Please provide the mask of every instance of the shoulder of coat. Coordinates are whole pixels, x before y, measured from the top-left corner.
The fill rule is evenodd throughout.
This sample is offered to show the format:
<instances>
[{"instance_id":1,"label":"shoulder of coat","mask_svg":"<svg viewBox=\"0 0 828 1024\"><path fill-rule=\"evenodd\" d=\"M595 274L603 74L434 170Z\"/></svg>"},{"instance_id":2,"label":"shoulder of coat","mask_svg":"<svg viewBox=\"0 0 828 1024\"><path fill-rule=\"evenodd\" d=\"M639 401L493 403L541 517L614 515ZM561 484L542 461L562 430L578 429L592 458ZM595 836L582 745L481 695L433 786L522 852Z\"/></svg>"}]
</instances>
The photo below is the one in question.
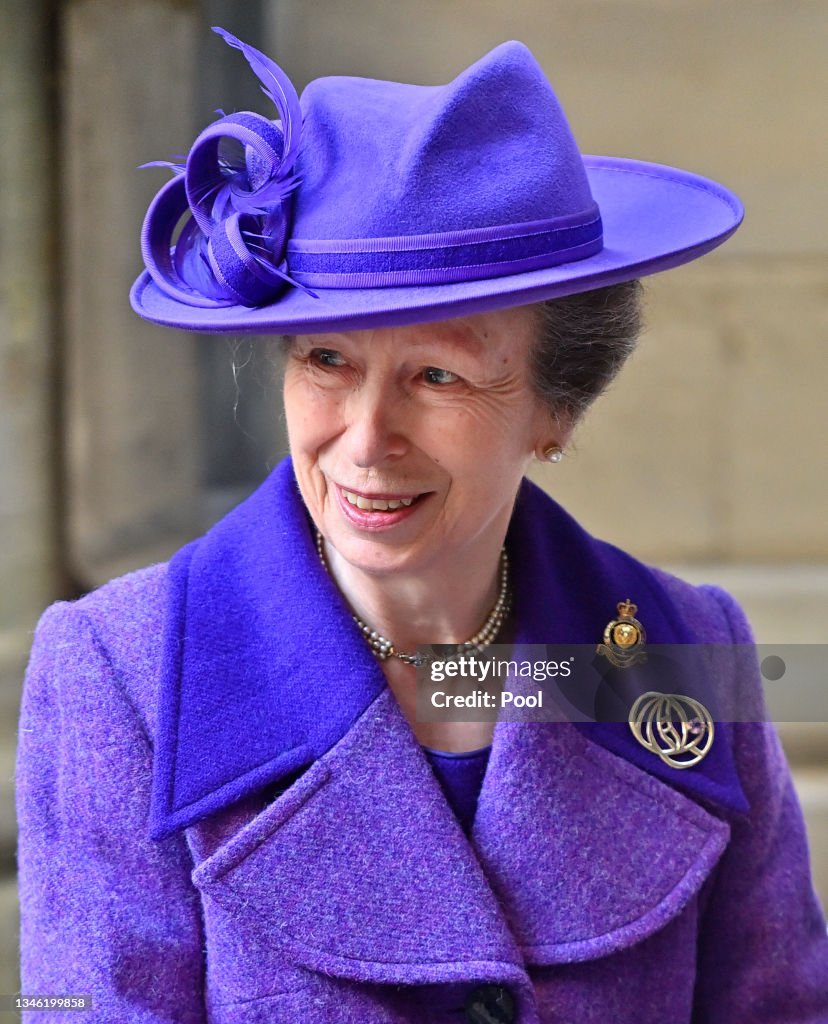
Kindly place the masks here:
<instances>
[{"instance_id":1,"label":"shoulder of coat","mask_svg":"<svg viewBox=\"0 0 828 1024\"><path fill-rule=\"evenodd\" d=\"M118 678L118 682L150 733L154 735L159 670L161 662L168 562L151 565L111 580L72 603L72 610L86 620L105 661Z\"/></svg>"},{"instance_id":2,"label":"shoulder of coat","mask_svg":"<svg viewBox=\"0 0 828 1024\"><path fill-rule=\"evenodd\" d=\"M734 597L725 589L713 583L693 584L663 569L652 566L647 566L693 633L697 643L713 644L754 643L753 635L745 613Z\"/></svg>"}]
</instances>

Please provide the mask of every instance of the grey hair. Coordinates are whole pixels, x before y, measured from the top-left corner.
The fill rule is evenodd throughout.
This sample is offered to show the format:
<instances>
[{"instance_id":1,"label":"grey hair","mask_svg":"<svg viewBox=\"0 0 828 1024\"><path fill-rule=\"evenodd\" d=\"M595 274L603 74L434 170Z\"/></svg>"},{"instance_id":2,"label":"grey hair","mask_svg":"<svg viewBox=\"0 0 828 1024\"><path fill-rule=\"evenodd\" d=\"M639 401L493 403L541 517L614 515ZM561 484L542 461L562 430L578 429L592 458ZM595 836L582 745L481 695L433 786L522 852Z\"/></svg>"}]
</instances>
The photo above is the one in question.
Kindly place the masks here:
<instances>
[{"instance_id":1,"label":"grey hair","mask_svg":"<svg viewBox=\"0 0 828 1024\"><path fill-rule=\"evenodd\" d=\"M556 418L562 418L575 425L595 399L606 390L634 349L643 327L643 289L639 280L633 280L538 303L538 334L531 358L531 370L534 389Z\"/></svg>"}]
</instances>

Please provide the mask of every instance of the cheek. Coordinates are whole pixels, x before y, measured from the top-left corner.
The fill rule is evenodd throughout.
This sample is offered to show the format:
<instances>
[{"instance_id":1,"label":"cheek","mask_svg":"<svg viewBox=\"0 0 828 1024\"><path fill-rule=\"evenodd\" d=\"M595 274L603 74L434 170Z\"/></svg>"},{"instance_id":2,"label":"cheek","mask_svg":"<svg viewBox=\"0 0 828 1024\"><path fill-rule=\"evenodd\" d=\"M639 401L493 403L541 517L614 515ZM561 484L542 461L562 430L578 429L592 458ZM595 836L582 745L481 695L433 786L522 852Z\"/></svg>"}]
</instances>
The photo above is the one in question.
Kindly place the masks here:
<instances>
[{"instance_id":1,"label":"cheek","mask_svg":"<svg viewBox=\"0 0 828 1024\"><path fill-rule=\"evenodd\" d=\"M423 446L433 462L439 464L450 479L450 492L453 499L487 508L501 500L510 500L525 470L524 453L509 425L501 420L493 422L486 416L463 416L452 423L444 421L441 430L422 442Z\"/></svg>"},{"instance_id":2,"label":"cheek","mask_svg":"<svg viewBox=\"0 0 828 1024\"><path fill-rule=\"evenodd\" d=\"M531 396L510 396L506 402L497 396L481 395L456 412L456 416L444 418L439 435L442 451L453 450L459 454L459 461L466 463L473 461L486 473L486 466L490 476L496 472L511 476L510 469L515 466L518 477L523 473L525 459L531 459L537 440L536 418L533 413Z\"/></svg>"},{"instance_id":3,"label":"cheek","mask_svg":"<svg viewBox=\"0 0 828 1024\"><path fill-rule=\"evenodd\" d=\"M331 397L310 386L300 378L286 376L283 397L288 436L292 452L298 454L313 452L328 440L335 431L338 419L337 404Z\"/></svg>"},{"instance_id":4,"label":"cheek","mask_svg":"<svg viewBox=\"0 0 828 1024\"><path fill-rule=\"evenodd\" d=\"M517 413L492 396L480 393L445 402L439 409L429 409L418 424L421 433L432 437L445 448L453 445L459 449L479 450L482 445L491 443L493 438L502 438L503 434L510 429L510 422Z\"/></svg>"}]
</instances>

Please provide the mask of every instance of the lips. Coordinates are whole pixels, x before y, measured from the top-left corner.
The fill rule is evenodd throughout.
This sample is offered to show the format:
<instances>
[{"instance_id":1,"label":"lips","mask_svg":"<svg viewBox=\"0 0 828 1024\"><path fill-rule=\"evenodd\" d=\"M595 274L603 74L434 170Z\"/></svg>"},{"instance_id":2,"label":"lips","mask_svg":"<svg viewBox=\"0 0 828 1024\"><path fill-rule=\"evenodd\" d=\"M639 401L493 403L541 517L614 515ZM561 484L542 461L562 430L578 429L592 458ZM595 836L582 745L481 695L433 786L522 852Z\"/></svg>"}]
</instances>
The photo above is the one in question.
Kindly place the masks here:
<instances>
[{"instance_id":1,"label":"lips","mask_svg":"<svg viewBox=\"0 0 828 1024\"><path fill-rule=\"evenodd\" d=\"M367 494L335 485L333 489L338 500L338 504L345 518L353 525L361 529L373 531L391 528L417 512L421 504L428 496L428 492L416 494L390 493L381 493Z\"/></svg>"}]
</instances>

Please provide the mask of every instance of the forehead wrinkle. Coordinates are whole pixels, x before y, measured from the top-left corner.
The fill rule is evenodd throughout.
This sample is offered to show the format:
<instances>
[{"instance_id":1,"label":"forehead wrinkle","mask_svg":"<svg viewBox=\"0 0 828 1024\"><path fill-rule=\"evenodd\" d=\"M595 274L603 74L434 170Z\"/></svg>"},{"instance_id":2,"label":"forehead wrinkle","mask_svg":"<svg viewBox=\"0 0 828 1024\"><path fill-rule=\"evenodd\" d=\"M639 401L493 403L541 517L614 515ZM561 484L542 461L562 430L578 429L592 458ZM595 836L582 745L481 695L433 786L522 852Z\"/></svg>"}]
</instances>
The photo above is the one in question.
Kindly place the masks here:
<instances>
[{"instance_id":1,"label":"forehead wrinkle","mask_svg":"<svg viewBox=\"0 0 828 1024\"><path fill-rule=\"evenodd\" d=\"M411 341L415 346L422 347L435 344L447 347L459 347L475 355L482 353L486 347L477 333L466 323L458 320L450 323L446 322L426 323L416 326L416 334L412 337ZM405 331L413 329L410 327L397 329Z\"/></svg>"}]
</instances>

